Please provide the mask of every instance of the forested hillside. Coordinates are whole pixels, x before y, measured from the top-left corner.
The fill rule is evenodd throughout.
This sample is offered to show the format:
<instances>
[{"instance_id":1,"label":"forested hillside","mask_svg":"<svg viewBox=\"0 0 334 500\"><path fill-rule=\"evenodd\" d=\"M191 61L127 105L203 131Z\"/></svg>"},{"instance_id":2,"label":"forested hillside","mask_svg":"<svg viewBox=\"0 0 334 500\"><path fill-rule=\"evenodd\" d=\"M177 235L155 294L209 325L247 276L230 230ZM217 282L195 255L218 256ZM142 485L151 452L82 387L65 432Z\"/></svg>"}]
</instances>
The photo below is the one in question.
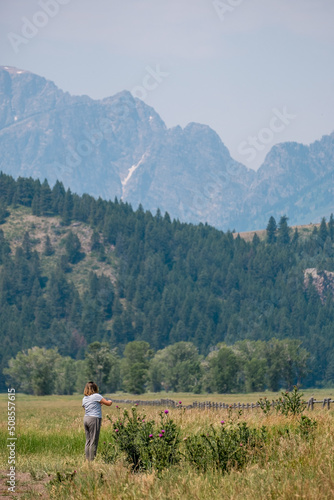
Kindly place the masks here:
<instances>
[{"instance_id":1,"label":"forested hillside","mask_svg":"<svg viewBox=\"0 0 334 500\"><path fill-rule=\"evenodd\" d=\"M0 237L1 371L7 366L8 360L22 350L35 346L58 349L61 355L82 359L89 344L104 341L122 355L126 345L133 340L147 341L153 352L181 341L192 342L205 357L221 342L231 345L243 340L297 339L310 354L308 373L304 379L306 385L334 383L334 304L332 287L325 279L321 295L312 280L304 277L305 270L334 271L334 220L332 215L308 233L289 229L287 217L269 221L265 239L260 239L256 234L250 243L230 232L225 233L203 224L195 225L182 223L158 212L154 215L140 207L135 212L129 204L116 200L112 202L74 194L57 181L52 190L46 181L20 178L16 181L8 175L0 174Z\"/></svg>"}]
</instances>

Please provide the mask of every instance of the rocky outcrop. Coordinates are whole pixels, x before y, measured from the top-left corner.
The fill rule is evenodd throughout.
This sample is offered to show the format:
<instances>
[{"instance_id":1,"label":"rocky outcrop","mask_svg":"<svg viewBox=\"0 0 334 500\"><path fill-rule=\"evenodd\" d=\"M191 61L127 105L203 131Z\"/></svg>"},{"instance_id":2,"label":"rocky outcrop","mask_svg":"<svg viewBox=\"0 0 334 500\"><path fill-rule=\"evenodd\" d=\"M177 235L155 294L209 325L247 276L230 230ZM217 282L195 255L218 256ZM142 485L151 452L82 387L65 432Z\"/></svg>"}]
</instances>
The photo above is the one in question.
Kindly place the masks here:
<instances>
[{"instance_id":1,"label":"rocky outcrop","mask_svg":"<svg viewBox=\"0 0 334 500\"><path fill-rule=\"evenodd\" d=\"M308 288L310 281L314 285L322 301L324 301L328 292L332 293L334 296L334 272L326 271L319 271L315 268L309 268L304 271L304 286Z\"/></svg>"}]
</instances>

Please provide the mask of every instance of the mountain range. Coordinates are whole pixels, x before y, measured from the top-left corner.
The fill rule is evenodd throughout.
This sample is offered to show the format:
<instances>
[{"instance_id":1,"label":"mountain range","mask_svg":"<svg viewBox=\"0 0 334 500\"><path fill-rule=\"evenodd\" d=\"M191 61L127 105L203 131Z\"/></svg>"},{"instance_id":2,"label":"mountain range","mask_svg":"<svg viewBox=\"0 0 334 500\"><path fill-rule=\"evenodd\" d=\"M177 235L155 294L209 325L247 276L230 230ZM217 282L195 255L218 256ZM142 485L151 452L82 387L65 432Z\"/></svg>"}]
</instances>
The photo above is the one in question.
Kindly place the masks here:
<instances>
[{"instance_id":1,"label":"mountain range","mask_svg":"<svg viewBox=\"0 0 334 500\"><path fill-rule=\"evenodd\" d=\"M20 176L47 179L52 186L58 178L64 186L79 194L86 193L106 199L121 199L136 208L140 203L146 210L167 212L174 218L193 223L206 222L220 229L234 229L241 231L264 228L272 214L276 219L284 214L288 215L290 224L304 224L318 221L334 211L334 132L308 146L293 142L281 143L272 147L258 171L254 171L234 160L216 132L206 125L191 123L184 127L168 128L155 110L127 91L99 100L94 100L87 96L73 96L57 88L54 83L28 71L2 66L0 70L0 170L16 178Z\"/></svg>"}]
</instances>

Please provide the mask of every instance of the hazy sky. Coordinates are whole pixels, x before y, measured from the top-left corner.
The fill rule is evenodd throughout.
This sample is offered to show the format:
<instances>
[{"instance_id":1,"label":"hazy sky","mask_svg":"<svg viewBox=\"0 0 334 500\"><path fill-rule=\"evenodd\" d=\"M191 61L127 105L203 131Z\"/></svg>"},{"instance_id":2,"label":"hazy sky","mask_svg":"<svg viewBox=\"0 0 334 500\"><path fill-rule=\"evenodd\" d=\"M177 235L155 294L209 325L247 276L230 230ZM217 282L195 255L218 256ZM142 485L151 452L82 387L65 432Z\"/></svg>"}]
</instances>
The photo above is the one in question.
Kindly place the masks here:
<instances>
[{"instance_id":1,"label":"hazy sky","mask_svg":"<svg viewBox=\"0 0 334 500\"><path fill-rule=\"evenodd\" d=\"M234 157L249 167L256 169L273 144L284 141L294 141L309 143L334 130L334 0L40 0L0 0L0 65L8 65L32 71L54 81L60 88L73 94L85 94L97 99L109 96L127 88L156 110L169 127L179 124L183 126L192 121L208 124L217 132Z\"/></svg>"}]
</instances>

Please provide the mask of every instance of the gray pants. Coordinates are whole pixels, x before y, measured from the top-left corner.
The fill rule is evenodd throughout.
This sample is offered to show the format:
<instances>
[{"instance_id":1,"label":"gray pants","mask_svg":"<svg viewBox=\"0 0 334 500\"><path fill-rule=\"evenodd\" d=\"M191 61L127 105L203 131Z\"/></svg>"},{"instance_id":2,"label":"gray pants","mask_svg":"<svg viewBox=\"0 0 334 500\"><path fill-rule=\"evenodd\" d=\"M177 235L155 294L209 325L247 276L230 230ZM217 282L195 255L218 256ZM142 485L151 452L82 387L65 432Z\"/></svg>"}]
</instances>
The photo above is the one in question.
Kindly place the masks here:
<instances>
[{"instance_id":1,"label":"gray pants","mask_svg":"<svg viewBox=\"0 0 334 500\"><path fill-rule=\"evenodd\" d=\"M90 461L94 460L96 454L98 443L102 418L88 416L84 416L84 425L86 437L85 451L86 459Z\"/></svg>"}]
</instances>

